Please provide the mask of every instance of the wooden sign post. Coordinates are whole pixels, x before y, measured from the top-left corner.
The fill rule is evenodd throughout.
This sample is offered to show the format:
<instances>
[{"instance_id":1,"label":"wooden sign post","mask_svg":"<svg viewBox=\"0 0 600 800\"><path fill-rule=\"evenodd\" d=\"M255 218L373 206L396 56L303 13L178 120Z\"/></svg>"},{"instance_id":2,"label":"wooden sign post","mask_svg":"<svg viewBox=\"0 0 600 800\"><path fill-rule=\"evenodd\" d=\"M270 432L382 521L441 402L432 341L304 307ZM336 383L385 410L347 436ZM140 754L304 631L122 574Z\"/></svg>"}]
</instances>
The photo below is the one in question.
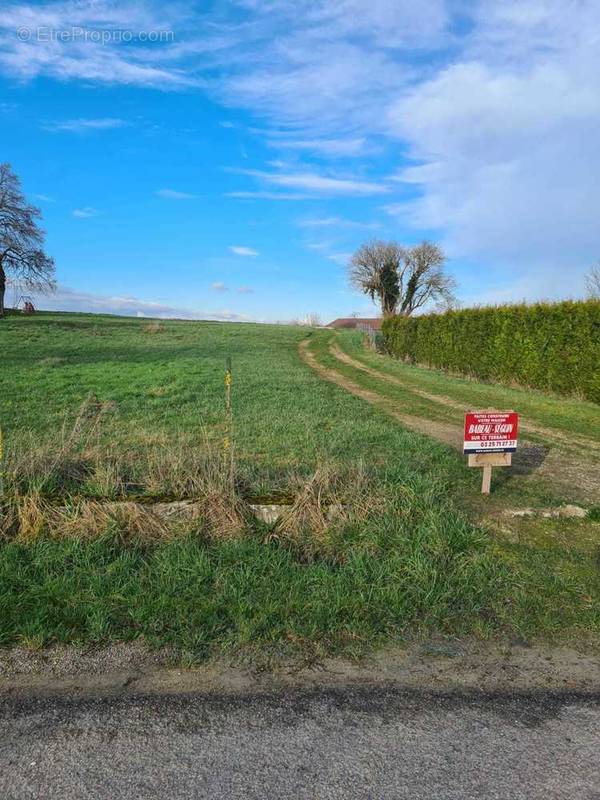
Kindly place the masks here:
<instances>
[{"instance_id":1,"label":"wooden sign post","mask_svg":"<svg viewBox=\"0 0 600 800\"><path fill-rule=\"evenodd\" d=\"M492 469L495 466L511 466L512 452L516 451L518 439L518 429L519 415L513 411L506 411L486 410L482 411L468 412L465 416L464 439L463 452L468 455L468 467L483 467L482 486L482 494L490 494Z\"/></svg>"}]
</instances>

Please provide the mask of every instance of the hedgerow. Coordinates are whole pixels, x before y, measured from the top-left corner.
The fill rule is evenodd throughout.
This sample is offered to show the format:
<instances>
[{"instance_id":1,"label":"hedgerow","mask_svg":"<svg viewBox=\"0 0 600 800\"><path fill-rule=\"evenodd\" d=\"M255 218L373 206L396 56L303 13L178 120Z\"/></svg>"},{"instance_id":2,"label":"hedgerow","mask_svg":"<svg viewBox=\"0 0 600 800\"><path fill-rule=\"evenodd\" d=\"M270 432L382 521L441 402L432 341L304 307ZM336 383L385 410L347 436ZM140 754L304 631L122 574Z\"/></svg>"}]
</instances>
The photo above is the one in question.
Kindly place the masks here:
<instances>
[{"instance_id":1,"label":"hedgerow","mask_svg":"<svg viewBox=\"0 0 600 800\"><path fill-rule=\"evenodd\" d=\"M582 302L568 301L553 304L547 303L509 305L458 310L409 318L393 317L384 321L382 330L387 351L402 360L459 373L480 379L520 385L566 395L576 395L600 404L600 301L591 300Z\"/></svg>"}]
</instances>

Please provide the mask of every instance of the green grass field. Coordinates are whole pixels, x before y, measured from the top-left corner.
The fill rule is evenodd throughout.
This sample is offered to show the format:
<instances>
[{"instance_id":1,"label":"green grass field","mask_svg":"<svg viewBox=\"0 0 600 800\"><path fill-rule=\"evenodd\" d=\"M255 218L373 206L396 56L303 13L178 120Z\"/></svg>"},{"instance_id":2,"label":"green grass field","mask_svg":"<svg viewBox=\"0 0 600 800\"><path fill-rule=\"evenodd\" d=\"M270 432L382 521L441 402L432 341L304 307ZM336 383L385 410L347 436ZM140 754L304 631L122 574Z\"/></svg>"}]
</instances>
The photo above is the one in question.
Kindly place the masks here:
<instances>
[{"instance_id":1,"label":"green grass field","mask_svg":"<svg viewBox=\"0 0 600 800\"><path fill-rule=\"evenodd\" d=\"M360 653L371 647L420 635L535 636L594 642L600 629L598 546L600 527L592 515L584 520L499 520L505 506L554 505L570 500L549 483L501 478L487 510L482 511L476 470L468 470L461 455L435 438L405 428L383 411L323 379L298 356L298 344L310 335L310 349L320 364L376 388L389 401L429 419L457 419L457 411L409 391L416 386L467 402L472 388L478 403L507 402L526 407L537 423L588 436L599 416L594 406L501 387L485 387L402 365L364 351L356 336L340 337L341 346L356 359L406 381L406 389L340 364L328 352L330 333L294 327L142 320L74 314L39 314L32 317L12 316L0 323L0 422L5 438L3 532L0 553L0 643L38 646L54 641L96 643L141 637L154 644L170 643L193 659L224 650L298 654L311 657L335 652ZM144 519L100 513L102 499L150 501L201 498L205 514L184 525L146 532ZM261 523L244 510L249 502L278 499L298 500L295 519L278 528ZM233 361L233 419L230 431L225 406L224 372L228 355ZM223 510L215 522L213 510L229 503L237 509L233 525ZM322 510L334 502L344 509L339 518L325 519ZM234 450L223 450L223 439L230 434Z\"/></svg>"}]
</instances>

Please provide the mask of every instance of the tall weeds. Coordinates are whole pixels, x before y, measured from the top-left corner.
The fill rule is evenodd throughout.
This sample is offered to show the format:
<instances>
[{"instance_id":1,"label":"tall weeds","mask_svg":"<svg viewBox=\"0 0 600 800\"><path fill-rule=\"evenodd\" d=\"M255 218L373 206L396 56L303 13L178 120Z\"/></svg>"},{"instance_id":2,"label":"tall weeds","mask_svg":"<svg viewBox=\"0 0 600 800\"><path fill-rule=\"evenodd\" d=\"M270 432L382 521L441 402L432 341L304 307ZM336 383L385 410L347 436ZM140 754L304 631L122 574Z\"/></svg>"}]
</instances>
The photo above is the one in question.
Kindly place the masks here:
<instances>
[{"instance_id":1,"label":"tall weeds","mask_svg":"<svg viewBox=\"0 0 600 800\"><path fill-rule=\"evenodd\" d=\"M94 538L110 532L127 537L151 541L192 533L217 540L240 538L258 526L240 487L249 488L241 479L234 451L229 397L226 447L203 431L195 444L188 438L174 437L155 445L130 450L110 437L110 407L91 394L78 410L70 425L63 424L55 439L42 443L29 436L6 448L4 498L0 503L0 536L29 541L40 536ZM330 550L341 527L366 516L375 509L374 492L362 467L342 470L324 462L307 478L293 473L287 476L286 494L294 499L279 521L265 536L266 541L277 540L309 558Z\"/></svg>"}]
</instances>

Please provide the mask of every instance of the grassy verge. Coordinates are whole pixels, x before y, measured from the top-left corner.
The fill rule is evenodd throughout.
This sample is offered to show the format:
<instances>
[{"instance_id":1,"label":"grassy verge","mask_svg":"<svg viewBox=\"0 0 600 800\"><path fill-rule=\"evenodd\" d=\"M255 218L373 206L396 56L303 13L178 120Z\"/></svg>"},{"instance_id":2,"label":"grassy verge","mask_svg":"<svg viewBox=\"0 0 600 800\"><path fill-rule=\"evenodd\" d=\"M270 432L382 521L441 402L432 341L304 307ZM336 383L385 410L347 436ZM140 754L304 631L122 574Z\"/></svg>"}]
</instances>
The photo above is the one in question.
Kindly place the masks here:
<instances>
[{"instance_id":1,"label":"grassy verge","mask_svg":"<svg viewBox=\"0 0 600 800\"><path fill-rule=\"evenodd\" d=\"M591 402L556 396L541 391L510 387L452 376L440 370L417 367L366 349L363 345L362 337L355 332L342 332L336 340L343 350L358 361L376 369L385 375L400 379L407 387L422 390L443 398L449 398L472 408L481 407L517 408L523 416L535 423L563 432L584 436L600 445L600 406Z\"/></svg>"},{"instance_id":2,"label":"grassy verge","mask_svg":"<svg viewBox=\"0 0 600 800\"><path fill-rule=\"evenodd\" d=\"M239 649L320 656L332 652L356 653L382 643L425 633L488 636L515 631L524 636L593 637L599 631L598 572L592 539L571 549L569 563L543 532L503 539L487 524L477 524L465 498L477 496L477 476L465 468L459 455L439 442L403 428L380 411L321 379L298 358L297 347L307 331L286 327L138 321L75 315L40 315L33 318L10 318L0 329L9 367L0 378L0 421L6 431L9 450L0 555L0 643L42 645L53 641L95 643L140 637L156 644L170 644L193 659L218 651ZM183 524L157 524L151 512L122 502L168 499L192 499L198 514ZM234 460L221 450L226 424L223 402L223 368L228 354L234 355ZM269 527L247 514L250 500L296 498L284 522ZM329 365L326 335L312 336L314 355ZM333 506L343 509L333 518L326 511Z\"/></svg>"},{"instance_id":3,"label":"grassy verge","mask_svg":"<svg viewBox=\"0 0 600 800\"><path fill-rule=\"evenodd\" d=\"M307 559L305 548L275 540L265 542L264 531L249 532L237 540L209 542L195 535L168 542L148 544L108 534L91 541L39 538L29 543L9 542L2 547L0 574L4 609L0 639L5 643L24 641L39 645L52 641L99 642L143 636L155 644L170 644L197 657L228 648L269 649L284 653L357 652L394 637L431 630L488 634L496 627L509 579L507 570L491 552L485 536L449 510L424 502L409 511L387 503L384 513L355 526L340 528Z\"/></svg>"}]
</instances>

